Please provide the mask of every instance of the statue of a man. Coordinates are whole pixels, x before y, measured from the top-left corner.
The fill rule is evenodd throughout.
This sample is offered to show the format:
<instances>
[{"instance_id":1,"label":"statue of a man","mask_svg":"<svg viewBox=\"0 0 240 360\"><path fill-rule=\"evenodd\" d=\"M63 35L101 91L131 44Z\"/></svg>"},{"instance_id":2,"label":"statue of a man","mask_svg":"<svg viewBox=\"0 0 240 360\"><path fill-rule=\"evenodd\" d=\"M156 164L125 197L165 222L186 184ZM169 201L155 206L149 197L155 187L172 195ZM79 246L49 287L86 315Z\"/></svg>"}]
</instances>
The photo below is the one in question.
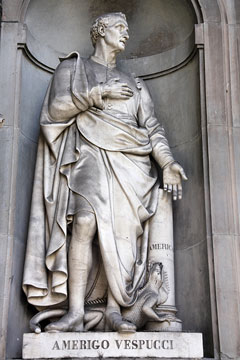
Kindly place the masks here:
<instances>
[{"instance_id":1,"label":"statue of a man","mask_svg":"<svg viewBox=\"0 0 240 360\"><path fill-rule=\"evenodd\" d=\"M61 303L68 297L68 312L59 320L48 325L46 331L84 331L84 303L90 270L95 266L92 260L92 240L97 236L101 257L107 280L108 290L105 317L108 328L119 331L135 331L135 325L122 319L120 309L131 306L136 301L137 289L144 284L146 272L148 242L149 220L156 212L159 185L157 172L151 158L163 169L164 189L173 193L174 201L182 196L181 180L186 178L182 167L174 160L164 133L163 127L155 117L153 103L144 82L118 70L116 66L116 57L119 52L124 51L128 37L128 26L125 15L121 13L111 13L99 17L94 23L91 30L91 36L94 47L94 54L88 59L82 59L76 51L62 61L56 70L46 96L41 115L41 130L35 175L23 285L29 302L39 308L49 308Z\"/></svg>"}]
</instances>

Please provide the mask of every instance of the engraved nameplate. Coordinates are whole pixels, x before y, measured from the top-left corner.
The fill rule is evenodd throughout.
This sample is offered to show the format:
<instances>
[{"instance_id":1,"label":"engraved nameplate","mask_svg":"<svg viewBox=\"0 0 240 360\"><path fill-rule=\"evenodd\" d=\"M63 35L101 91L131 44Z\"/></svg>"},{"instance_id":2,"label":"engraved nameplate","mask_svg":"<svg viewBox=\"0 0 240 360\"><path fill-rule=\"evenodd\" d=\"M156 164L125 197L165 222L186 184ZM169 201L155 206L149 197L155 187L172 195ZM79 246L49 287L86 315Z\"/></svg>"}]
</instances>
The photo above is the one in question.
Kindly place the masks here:
<instances>
[{"instance_id":1,"label":"engraved nameplate","mask_svg":"<svg viewBox=\"0 0 240 360\"><path fill-rule=\"evenodd\" d=\"M139 332L132 334L121 334L114 332L86 332L78 333L70 332L68 333L46 333L36 334L32 333L24 334L23 343L23 359L37 359L54 358L59 359L68 357L73 358L100 357L141 357L186 358L203 358L202 334L198 333L168 332Z\"/></svg>"}]
</instances>

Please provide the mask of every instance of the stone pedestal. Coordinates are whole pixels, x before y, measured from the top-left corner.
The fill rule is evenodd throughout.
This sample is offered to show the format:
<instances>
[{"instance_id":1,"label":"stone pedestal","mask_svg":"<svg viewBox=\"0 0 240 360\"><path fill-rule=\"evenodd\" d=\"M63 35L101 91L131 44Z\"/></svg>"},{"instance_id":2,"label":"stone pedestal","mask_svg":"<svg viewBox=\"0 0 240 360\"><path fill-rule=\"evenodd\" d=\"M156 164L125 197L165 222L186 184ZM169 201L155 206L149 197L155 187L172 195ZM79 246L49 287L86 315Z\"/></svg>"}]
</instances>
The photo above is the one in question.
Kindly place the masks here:
<instances>
[{"instance_id":1,"label":"stone pedestal","mask_svg":"<svg viewBox=\"0 0 240 360\"><path fill-rule=\"evenodd\" d=\"M155 331L182 331L182 322L175 316L177 311L175 304L175 289L174 266L174 250L173 227L172 198L172 194L167 192L162 189L159 189L158 207L156 212L150 222L149 247L149 262L161 262L163 266L164 278L164 285L168 293L168 296L165 302L157 307L155 311L161 313L165 313L171 315L175 320L170 323L166 322L154 322L150 321L146 326L146 330Z\"/></svg>"},{"instance_id":2,"label":"stone pedestal","mask_svg":"<svg viewBox=\"0 0 240 360\"><path fill-rule=\"evenodd\" d=\"M114 332L94 332L72 333L49 333L33 334L35 333L24 334L23 343L23 359L47 359L51 358L55 359L70 358L105 358L109 357L114 358L124 357L129 358L136 357L143 358L147 357L166 358L192 358L199 359L203 357L202 334L198 333L164 332L139 332L132 334L121 334Z\"/></svg>"}]
</instances>

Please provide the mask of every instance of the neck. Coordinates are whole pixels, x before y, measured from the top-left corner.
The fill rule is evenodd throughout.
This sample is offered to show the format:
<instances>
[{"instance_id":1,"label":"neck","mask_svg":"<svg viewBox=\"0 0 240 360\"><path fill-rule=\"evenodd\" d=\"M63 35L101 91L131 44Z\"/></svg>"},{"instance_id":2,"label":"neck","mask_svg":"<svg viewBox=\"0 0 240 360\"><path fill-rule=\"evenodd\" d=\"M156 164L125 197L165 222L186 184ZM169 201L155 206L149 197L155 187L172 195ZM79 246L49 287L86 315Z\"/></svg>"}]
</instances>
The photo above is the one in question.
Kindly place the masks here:
<instances>
[{"instance_id":1,"label":"neck","mask_svg":"<svg viewBox=\"0 0 240 360\"><path fill-rule=\"evenodd\" d=\"M99 59L103 62L107 64L116 64L116 62L117 52L111 49L110 50L106 44L96 44L95 50L93 54L93 56L94 56Z\"/></svg>"}]
</instances>

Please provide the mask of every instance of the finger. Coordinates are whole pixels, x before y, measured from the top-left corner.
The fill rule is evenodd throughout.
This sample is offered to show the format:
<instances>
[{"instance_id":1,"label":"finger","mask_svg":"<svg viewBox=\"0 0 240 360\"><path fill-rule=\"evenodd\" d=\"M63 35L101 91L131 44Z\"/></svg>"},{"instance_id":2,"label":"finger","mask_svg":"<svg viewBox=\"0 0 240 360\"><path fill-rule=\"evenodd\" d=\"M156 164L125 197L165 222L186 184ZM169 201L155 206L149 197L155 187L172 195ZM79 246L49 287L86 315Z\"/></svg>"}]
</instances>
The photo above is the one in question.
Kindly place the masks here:
<instances>
[{"instance_id":1,"label":"finger","mask_svg":"<svg viewBox=\"0 0 240 360\"><path fill-rule=\"evenodd\" d=\"M168 184L168 191L169 193L173 191L172 190L173 186L170 184Z\"/></svg>"},{"instance_id":2,"label":"finger","mask_svg":"<svg viewBox=\"0 0 240 360\"><path fill-rule=\"evenodd\" d=\"M122 95L130 97L134 96L133 95L133 94L129 92L123 92L122 90L121 95Z\"/></svg>"},{"instance_id":3,"label":"finger","mask_svg":"<svg viewBox=\"0 0 240 360\"><path fill-rule=\"evenodd\" d=\"M121 86L126 87L132 90L132 89L129 85L128 83L121 83L120 82Z\"/></svg>"},{"instance_id":4,"label":"finger","mask_svg":"<svg viewBox=\"0 0 240 360\"><path fill-rule=\"evenodd\" d=\"M186 180L184 181L188 180L188 179L182 167L179 171L183 180Z\"/></svg>"},{"instance_id":5,"label":"finger","mask_svg":"<svg viewBox=\"0 0 240 360\"><path fill-rule=\"evenodd\" d=\"M121 94L119 97L119 98L124 99L128 99L132 96L131 95L127 95Z\"/></svg>"},{"instance_id":6,"label":"finger","mask_svg":"<svg viewBox=\"0 0 240 360\"><path fill-rule=\"evenodd\" d=\"M177 195L179 200L183 199L182 198L182 186L180 183L178 186Z\"/></svg>"},{"instance_id":7,"label":"finger","mask_svg":"<svg viewBox=\"0 0 240 360\"><path fill-rule=\"evenodd\" d=\"M121 90L123 92L127 92L133 94L133 92L130 88L124 87L122 87Z\"/></svg>"},{"instance_id":8,"label":"finger","mask_svg":"<svg viewBox=\"0 0 240 360\"><path fill-rule=\"evenodd\" d=\"M122 85L121 88L122 86L122 90L124 90L128 91L133 92L131 88L128 86Z\"/></svg>"},{"instance_id":9,"label":"finger","mask_svg":"<svg viewBox=\"0 0 240 360\"><path fill-rule=\"evenodd\" d=\"M131 89L127 83L121 83L119 84L123 87L126 87L130 89Z\"/></svg>"},{"instance_id":10,"label":"finger","mask_svg":"<svg viewBox=\"0 0 240 360\"><path fill-rule=\"evenodd\" d=\"M164 191L167 191L168 189L167 183L166 185L165 182L163 187Z\"/></svg>"},{"instance_id":11,"label":"finger","mask_svg":"<svg viewBox=\"0 0 240 360\"><path fill-rule=\"evenodd\" d=\"M133 94L133 93L132 89L127 86L122 86L122 89L121 87L122 91L127 91Z\"/></svg>"},{"instance_id":12,"label":"finger","mask_svg":"<svg viewBox=\"0 0 240 360\"><path fill-rule=\"evenodd\" d=\"M177 200L178 194L178 190L177 185L173 185L173 200Z\"/></svg>"}]
</instances>

